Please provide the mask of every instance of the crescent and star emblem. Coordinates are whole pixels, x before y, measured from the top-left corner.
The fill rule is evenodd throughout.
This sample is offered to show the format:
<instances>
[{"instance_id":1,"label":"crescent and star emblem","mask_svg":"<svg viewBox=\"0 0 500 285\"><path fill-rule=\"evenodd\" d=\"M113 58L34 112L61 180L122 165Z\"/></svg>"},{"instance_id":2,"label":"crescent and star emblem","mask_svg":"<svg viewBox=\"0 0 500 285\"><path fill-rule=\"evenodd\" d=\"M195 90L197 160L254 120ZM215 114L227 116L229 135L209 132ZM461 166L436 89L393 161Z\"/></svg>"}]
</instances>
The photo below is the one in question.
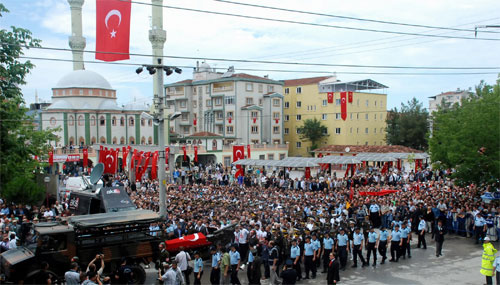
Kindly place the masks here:
<instances>
[{"instance_id":1,"label":"crescent and star emblem","mask_svg":"<svg viewBox=\"0 0 500 285\"><path fill-rule=\"evenodd\" d=\"M108 24L108 20L113 16L117 16L119 19L118 26L120 26L121 22L121 15L120 11L116 10L110 10L107 14L105 18L105 24L107 29L109 30ZM111 32L110 31L111 38L115 38L116 36L116 32L113 28Z\"/></svg>"},{"instance_id":2,"label":"crescent and star emblem","mask_svg":"<svg viewBox=\"0 0 500 285\"><path fill-rule=\"evenodd\" d=\"M237 158L239 158L243 157L242 151L241 150L237 150L235 153Z\"/></svg>"},{"instance_id":3,"label":"crescent and star emblem","mask_svg":"<svg viewBox=\"0 0 500 285\"><path fill-rule=\"evenodd\" d=\"M111 167L112 166L114 162L114 158L113 155L109 155L109 153L106 157L106 161L108 162L108 167ZM111 162L109 162L109 158L111 158Z\"/></svg>"}]
</instances>

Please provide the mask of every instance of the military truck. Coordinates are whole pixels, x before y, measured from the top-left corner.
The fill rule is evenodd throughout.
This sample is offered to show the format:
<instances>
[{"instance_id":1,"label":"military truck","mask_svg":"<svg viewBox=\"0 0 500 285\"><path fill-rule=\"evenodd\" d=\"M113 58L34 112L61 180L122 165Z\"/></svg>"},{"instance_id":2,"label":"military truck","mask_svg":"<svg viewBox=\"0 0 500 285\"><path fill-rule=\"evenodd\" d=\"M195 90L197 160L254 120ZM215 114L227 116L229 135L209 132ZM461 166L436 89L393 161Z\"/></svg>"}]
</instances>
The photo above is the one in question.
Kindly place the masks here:
<instances>
[{"instance_id":1,"label":"military truck","mask_svg":"<svg viewBox=\"0 0 500 285\"><path fill-rule=\"evenodd\" d=\"M53 276L54 282L62 282L65 273L70 267L71 258L78 255L80 266L86 266L98 254L104 254L105 267L104 274L110 275L119 268L123 257L127 258L127 264L132 272L133 283L140 284L145 283L146 273L140 263L144 261L148 262L158 254L158 244L162 241L154 233L150 232L149 227L151 223L160 221L160 216L155 212L144 210L130 210L132 211L73 216L62 222L51 222L32 224L30 233L23 237L24 244L16 249L8 250L0 255L2 279L8 282L32 284L35 277L39 271L41 262L46 261L49 265L49 273Z\"/></svg>"},{"instance_id":2,"label":"military truck","mask_svg":"<svg viewBox=\"0 0 500 285\"><path fill-rule=\"evenodd\" d=\"M100 213L117 212L135 210L136 208L123 186L119 186L115 187L103 187L95 192L85 190L83 191L71 191L69 201L69 209L72 214L79 215L96 214Z\"/></svg>"}]
</instances>

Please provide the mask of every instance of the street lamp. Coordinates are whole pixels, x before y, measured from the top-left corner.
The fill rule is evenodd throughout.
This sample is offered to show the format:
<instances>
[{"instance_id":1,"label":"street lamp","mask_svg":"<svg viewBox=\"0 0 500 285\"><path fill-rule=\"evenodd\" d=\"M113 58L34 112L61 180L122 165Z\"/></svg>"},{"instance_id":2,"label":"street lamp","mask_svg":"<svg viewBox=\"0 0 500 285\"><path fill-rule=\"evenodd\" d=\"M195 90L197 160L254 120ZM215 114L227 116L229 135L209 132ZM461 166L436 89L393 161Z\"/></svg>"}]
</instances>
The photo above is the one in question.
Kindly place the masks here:
<instances>
[{"instance_id":1,"label":"street lamp","mask_svg":"<svg viewBox=\"0 0 500 285\"><path fill-rule=\"evenodd\" d=\"M156 75L157 89L161 94L154 94L154 101L155 111L153 115L155 123L158 123L159 129L158 136L159 134L159 139L158 144L160 148L158 166L160 170L158 174L159 182L160 214L162 218L166 218L166 190L165 169L166 165L165 160L165 147L164 124L164 120L165 98L163 82L163 71L165 71L167 76L172 74L172 69L178 73L183 71L176 67L162 65L162 58L157 59L158 65L143 65L135 70L138 75L146 68L150 75ZM180 114L176 115L177 112L167 117L168 125L168 129L170 120L177 118ZM170 144L169 134L169 129L168 132L168 139ZM181 71L177 72L177 69Z\"/></svg>"}]
</instances>

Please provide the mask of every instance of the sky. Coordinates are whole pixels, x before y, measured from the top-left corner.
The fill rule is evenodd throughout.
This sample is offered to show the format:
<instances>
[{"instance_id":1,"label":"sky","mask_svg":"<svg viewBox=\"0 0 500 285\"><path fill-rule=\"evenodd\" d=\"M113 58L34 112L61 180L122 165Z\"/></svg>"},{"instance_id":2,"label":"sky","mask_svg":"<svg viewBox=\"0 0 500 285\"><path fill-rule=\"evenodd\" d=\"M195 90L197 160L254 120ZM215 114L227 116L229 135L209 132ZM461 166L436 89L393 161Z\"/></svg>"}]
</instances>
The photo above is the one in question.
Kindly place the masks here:
<instances>
[{"instance_id":1,"label":"sky","mask_svg":"<svg viewBox=\"0 0 500 285\"><path fill-rule=\"evenodd\" d=\"M428 97L442 92L473 88L482 80L493 84L500 72L500 29L480 29L478 37L499 39L495 41L438 38L359 31L249 19L164 8L164 28L167 32L164 55L204 58L219 58L314 63L365 65L404 66L467 67L496 67L492 70L435 70L356 68L227 62L207 60L211 67L225 69L233 65L236 72L243 72L278 80L330 75L335 73L340 81L360 80L369 78L388 86L388 108L397 107L415 97L428 108ZM470 29L478 25L500 25L500 0L349 0L280 0L255 1L245 0L234 1L312 12L404 23ZM68 48L68 37L71 32L70 8L66 0L3 0L2 3L11 11L0 18L0 29L9 29L12 25L29 29L47 47ZM385 24L344 19L242 6L210 0L167 0L164 5L310 23L423 34L440 34L450 36L474 37L474 33ZM130 60L120 62L138 65L121 65L86 63L84 68L101 73L117 91L118 104L152 104L152 78L146 71L138 75L134 72L137 66L152 62L148 57L131 56ZM27 77L27 84L22 88L26 103L34 103L36 92L41 101L50 101L52 89L63 76L72 70L72 63L41 60L31 60L36 66ZM152 7L148 5L132 4L130 53L151 54L152 50L148 37ZM95 0L85 0L83 8L83 34L87 43L86 50L94 51L96 34ZM165 79L165 84L192 78L192 66L196 65L196 59L167 59L166 64L174 66L186 66L181 74L174 73ZM31 49L25 52L25 56L50 58L71 59L71 52ZM487 72L491 74L439 75L428 75L441 72ZM84 60L95 61L94 53L85 53ZM244 68L266 70L262 71L243 71ZM345 74L341 72L361 72L367 74ZM427 75L400 75L413 72ZM268 71L277 69L291 72ZM399 74L374 74L383 72ZM149 3L149 0L136 0ZM497 33L483 33L489 31Z\"/></svg>"}]
</instances>

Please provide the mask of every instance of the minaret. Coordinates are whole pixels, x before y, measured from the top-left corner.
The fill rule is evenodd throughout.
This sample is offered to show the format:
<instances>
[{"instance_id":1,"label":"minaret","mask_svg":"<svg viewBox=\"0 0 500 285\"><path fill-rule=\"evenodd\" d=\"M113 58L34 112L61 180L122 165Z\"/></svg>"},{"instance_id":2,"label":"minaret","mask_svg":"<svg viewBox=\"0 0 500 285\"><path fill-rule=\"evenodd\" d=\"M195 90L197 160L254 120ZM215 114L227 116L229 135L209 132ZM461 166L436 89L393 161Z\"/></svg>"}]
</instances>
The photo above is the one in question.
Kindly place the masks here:
<instances>
[{"instance_id":1,"label":"minaret","mask_svg":"<svg viewBox=\"0 0 500 285\"><path fill-rule=\"evenodd\" d=\"M71 21L72 33L69 39L69 45L72 50L73 58L73 70L84 70L83 55L83 51L86 46L86 40L82 34L82 7L84 3L84 0L67 0L70 6L71 12Z\"/></svg>"}]
</instances>

